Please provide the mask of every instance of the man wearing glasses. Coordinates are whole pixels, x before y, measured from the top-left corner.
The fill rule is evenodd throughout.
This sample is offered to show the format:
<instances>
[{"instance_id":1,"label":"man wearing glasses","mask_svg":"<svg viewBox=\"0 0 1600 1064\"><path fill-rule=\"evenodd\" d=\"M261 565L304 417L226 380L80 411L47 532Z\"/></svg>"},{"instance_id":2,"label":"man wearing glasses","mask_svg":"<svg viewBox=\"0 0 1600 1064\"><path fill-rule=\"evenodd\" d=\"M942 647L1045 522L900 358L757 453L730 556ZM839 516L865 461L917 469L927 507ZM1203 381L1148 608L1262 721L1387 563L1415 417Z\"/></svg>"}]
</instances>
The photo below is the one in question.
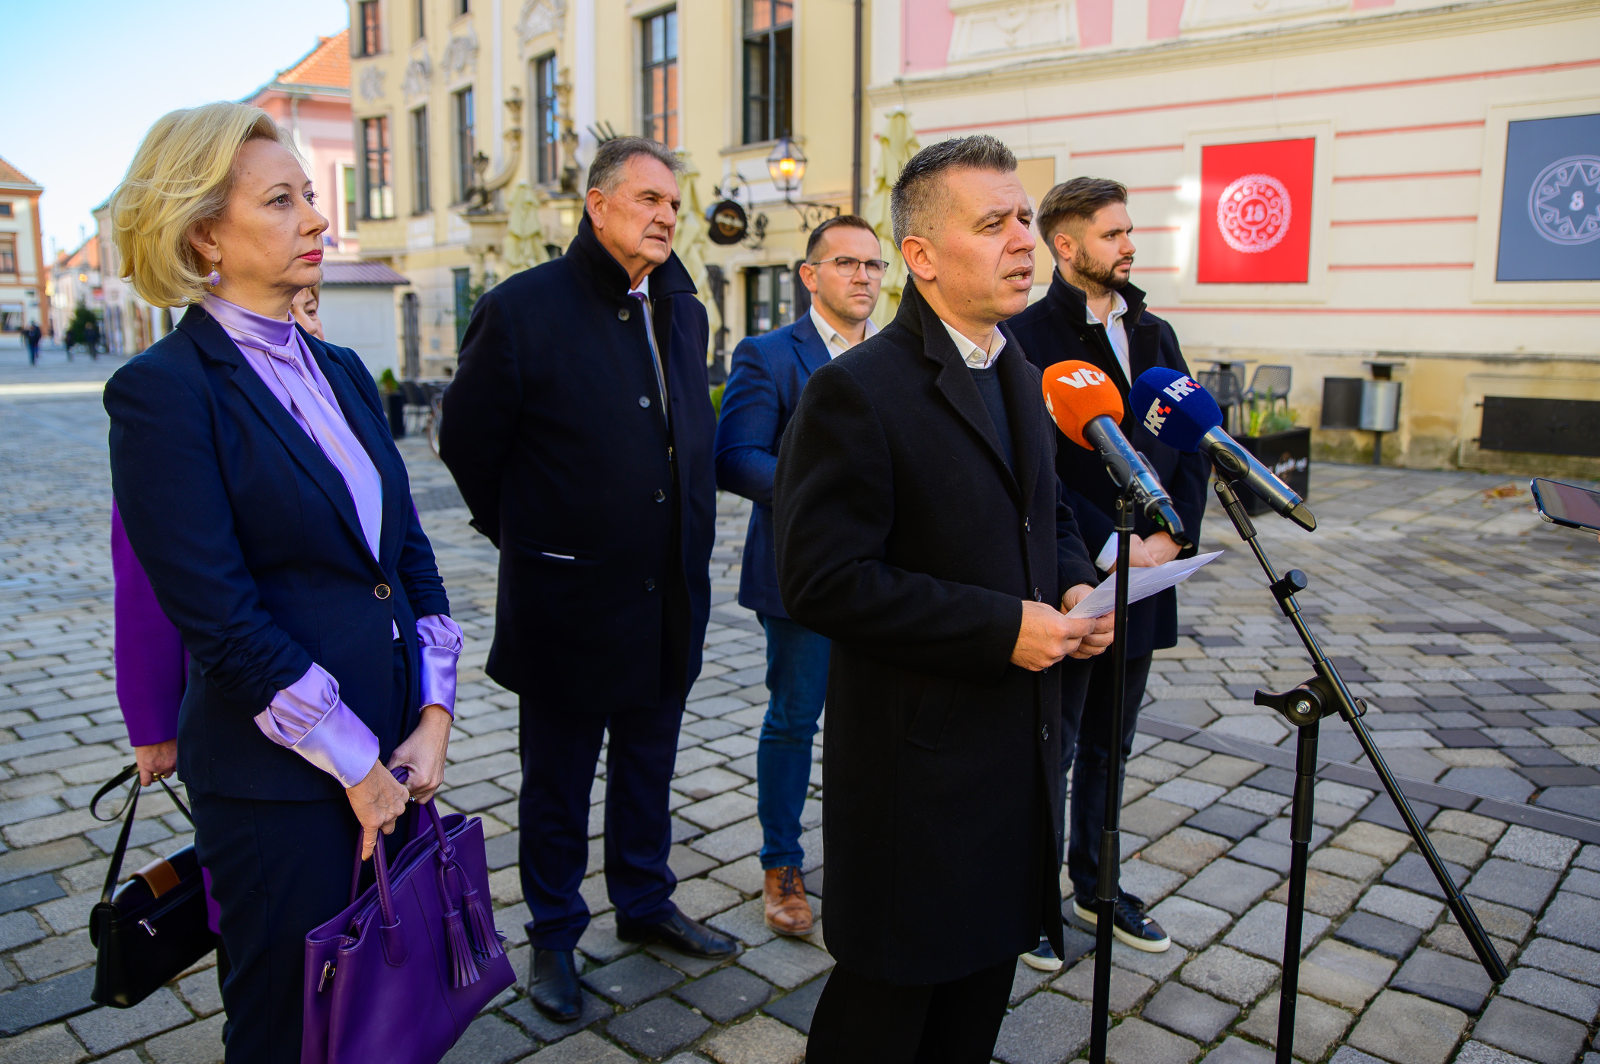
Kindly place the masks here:
<instances>
[{"instance_id":1,"label":"man wearing glasses","mask_svg":"<svg viewBox=\"0 0 1600 1064\"><path fill-rule=\"evenodd\" d=\"M744 549L738 602L756 612L766 634L769 700L757 752L758 815L763 831L764 906L766 924L779 934L797 936L810 933L814 921L802 878L801 816L811 775L812 747L824 701L829 663L829 640L789 619L779 594L772 526L773 483L779 443L808 378L816 369L878 331L871 319L886 266L877 236L866 221L850 214L828 220L811 232L799 277L814 300L807 314L788 326L740 342L734 353L715 442L716 485L754 501Z\"/></svg>"}]
</instances>

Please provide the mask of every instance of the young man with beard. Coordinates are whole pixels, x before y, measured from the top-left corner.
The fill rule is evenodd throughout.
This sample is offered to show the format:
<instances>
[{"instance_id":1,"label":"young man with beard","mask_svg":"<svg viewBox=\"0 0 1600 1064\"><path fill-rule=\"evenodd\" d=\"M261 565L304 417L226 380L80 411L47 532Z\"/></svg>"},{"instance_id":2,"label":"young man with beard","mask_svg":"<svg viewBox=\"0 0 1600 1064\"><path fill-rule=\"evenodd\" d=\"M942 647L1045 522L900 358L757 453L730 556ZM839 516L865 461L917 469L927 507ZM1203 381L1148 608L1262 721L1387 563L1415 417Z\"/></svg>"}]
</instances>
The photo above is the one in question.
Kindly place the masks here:
<instances>
[{"instance_id":1,"label":"young man with beard","mask_svg":"<svg viewBox=\"0 0 1600 1064\"><path fill-rule=\"evenodd\" d=\"M1118 385L1125 403L1132 380L1155 365L1189 373L1171 325L1145 310L1144 292L1129 282L1135 252L1125 186L1114 181L1083 176L1055 186L1041 203L1036 226L1057 264L1047 296L1007 322L1033 363L1041 369L1068 359L1092 363ZM1095 892L1105 811L1106 777L1113 763L1113 741L1120 742L1122 759L1129 755L1154 650L1176 645L1176 594L1170 589L1130 606L1123 732L1115 741L1108 729L1115 674L1112 654L1094 660L1080 723L1064 705L1061 773L1072 767L1067 865L1074 892L1073 914L1092 927L1096 922ZM1115 508L1117 492L1098 455L1058 437L1056 471L1100 573L1110 573L1116 562ZM1204 457L1162 445L1128 409L1120 427L1132 445L1146 455L1172 499L1189 540L1198 543L1208 472ZM1119 890L1114 906L1113 934L1127 945L1149 952L1165 952L1171 941L1139 898ZM1194 553L1195 547L1182 548L1143 514L1136 516L1130 556L1131 566L1152 566ZM1044 971L1061 965L1044 940L1024 961Z\"/></svg>"},{"instance_id":2,"label":"young man with beard","mask_svg":"<svg viewBox=\"0 0 1600 1064\"><path fill-rule=\"evenodd\" d=\"M799 277L815 300L806 315L790 325L743 341L735 348L716 437L717 486L754 501L744 548L738 602L755 611L766 634L769 700L757 751L758 815L763 830L764 910L766 924L779 934L797 936L810 933L814 920L802 877L801 814L810 780L812 743L824 703L829 657L828 640L790 619L780 599L772 534L772 497L779 442L811 373L878 331L871 319L886 266L877 235L863 218L847 214L827 220L811 232Z\"/></svg>"}]
</instances>

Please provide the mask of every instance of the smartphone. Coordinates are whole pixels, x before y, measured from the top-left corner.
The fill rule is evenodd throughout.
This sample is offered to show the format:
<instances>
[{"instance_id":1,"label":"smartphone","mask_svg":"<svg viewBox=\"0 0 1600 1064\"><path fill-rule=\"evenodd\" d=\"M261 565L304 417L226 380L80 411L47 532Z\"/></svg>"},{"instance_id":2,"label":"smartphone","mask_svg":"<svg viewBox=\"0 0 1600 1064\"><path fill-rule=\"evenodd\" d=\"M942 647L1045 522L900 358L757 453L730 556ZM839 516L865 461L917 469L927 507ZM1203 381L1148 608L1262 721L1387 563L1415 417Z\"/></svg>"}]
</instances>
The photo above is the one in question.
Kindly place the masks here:
<instances>
[{"instance_id":1,"label":"smartphone","mask_svg":"<svg viewBox=\"0 0 1600 1064\"><path fill-rule=\"evenodd\" d=\"M1600 532L1600 493L1574 485L1540 478L1532 478L1530 485L1535 503L1542 517L1549 522L1570 527Z\"/></svg>"}]
</instances>

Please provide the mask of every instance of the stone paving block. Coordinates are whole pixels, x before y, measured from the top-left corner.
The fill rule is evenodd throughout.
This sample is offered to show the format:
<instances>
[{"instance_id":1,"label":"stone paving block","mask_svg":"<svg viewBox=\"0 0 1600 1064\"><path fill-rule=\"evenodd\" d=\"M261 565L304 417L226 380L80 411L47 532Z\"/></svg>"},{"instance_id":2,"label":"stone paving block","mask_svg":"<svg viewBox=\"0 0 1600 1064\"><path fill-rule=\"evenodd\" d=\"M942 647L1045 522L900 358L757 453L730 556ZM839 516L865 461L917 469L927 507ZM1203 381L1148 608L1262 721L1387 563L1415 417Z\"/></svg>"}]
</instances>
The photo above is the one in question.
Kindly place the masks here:
<instances>
[{"instance_id":1,"label":"stone paving block","mask_svg":"<svg viewBox=\"0 0 1600 1064\"><path fill-rule=\"evenodd\" d=\"M758 1016L719 1033L700 1048L703 1053L719 1064L802 1064L805 1058L805 1039L798 1032L767 1016Z\"/></svg>"},{"instance_id":2,"label":"stone paving block","mask_svg":"<svg viewBox=\"0 0 1600 1064\"><path fill-rule=\"evenodd\" d=\"M1273 1051L1238 1037L1230 1037L1204 1057L1206 1064L1271 1064L1275 1059ZM1363 1059L1349 1064L1384 1064L1362 1054L1355 1054Z\"/></svg>"},{"instance_id":3,"label":"stone paving block","mask_svg":"<svg viewBox=\"0 0 1600 1064\"><path fill-rule=\"evenodd\" d=\"M1223 939L1225 945L1270 961L1281 961L1284 954L1287 906L1273 901L1263 901L1255 906L1239 920ZM1330 923L1328 919L1311 912L1304 912L1303 917L1301 943L1302 955L1326 931Z\"/></svg>"},{"instance_id":4,"label":"stone paving block","mask_svg":"<svg viewBox=\"0 0 1600 1064\"><path fill-rule=\"evenodd\" d=\"M1519 825L1511 825L1494 847L1492 856L1555 871L1562 871L1580 846L1578 840L1561 836Z\"/></svg>"},{"instance_id":5,"label":"stone paving block","mask_svg":"<svg viewBox=\"0 0 1600 1064\"><path fill-rule=\"evenodd\" d=\"M692 848L721 862L731 861L757 851L762 844L762 830L757 817L753 816L695 839L691 843Z\"/></svg>"},{"instance_id":6,"label":"stone paving block","mask_svg":"<svg viewBox=\"0 0 1600 1064\"><path fill-rule=\"evenodd\" d=\"M1242 913L1262 895L1278 883L1280 877L1274 872L1221 857L1210 864L1180 889L1181 895L1237 915Z\"/></svg>"},{"instance_id":7,"label":"stone paving block","mask_svg":"<svg viewBox=\"0 0 1600 1064\"><path fill-rule=\"evenodd\" d=\"M1197 810L1206 807L1226 795L1230 794L1229 790L1222 786L1190 778L1178 778L1164 783L1151 792L1151 798Z\"/></svg>"},{"instance_id":8,"label":"stone paving block","mask_svg":"<svg viewBox=\"0 0 1600 1064\"><path fill-rule=\"evenodd\" d=\"M1228 755L1217 753L1209 756L1184 773L1184 777L1225 787L1233 787L1254 775L1260 767L1259 763Z\"/></svg>"},{"instance_id":9,"label":"stone paving block","mask_svg":"<svg viewBox=\"0 0 1600 1064\"><path fill-rule=\"evenodd\" d=\"M1229 849L1229 839L1184 825L1175 829L1156 841L1144 847L1141 853L1143 859L1191 876Z\"/></svg>"},{"instance_id":10,"label":"stone paving block","mask_svg":"<svg viewBox=\"0 0 1600 1064\"><path fill-rule=\"evenodd\" d=\"M1600 1011L1600 988L1563 978L1558 975L1532 968L1518 966L1501 986L1500 994L1572 1018L1585 1025L1589 1025Z\"/></svg>"},{"instance_id":11,"label":"stone paving block","mask_svg":"<svg viewBox=\"0 0 1600 1064\"><path fill-rule=\"evenodd\" d=\"M1239 1005L1249 1004L1262 994L1277 978L1276 966L1219 944L1202 951L1181 970L1180 977L1182 982L1197 990L1219 997Z\"/></svg>"},{"instance_id":12,"label":"stone paving block","mask_svg":"<svg viewBox=\"0 0 1600 1064\"><path fill-rule=\"evenodd\" d=\"M1120 826L1122 832L1139 834L1149 838L1158 838L1184 822L1192 813L1188 807L1147 796L1124 806Z\"/></svg>"},{"instance_id":13,"label":"stone paving block","mask_svg":"<svg viewBox=\"0 0 1600 1064\"><path fill-rule=\"evenodd\" d=\"M23 986L0 995L0 1036L12 1035L77 1014L95 1006L89 997L94 974L91 968Z\"/></svg>"},{"instance_id":14,"label":"stone paving block","mask_svg":"<svg viewBox=\"0 0 1600 1064\"><path fill-rule=\"evenodd\" d=\"M1148 911L1156 919L1174 942L1191 950L1205 946L1231 922L1232 915L1220 909L1177 895L1166 898Z\"/></svg>"},{"instance_id":15,"label":"stone paving block","mask_svg":"<svg viewBox=\"0 0 1600 1064\"><path fill-rule=\"evenodd\" d=\"M222 1000L217 971L215 967L209 967L180 979L177 985L178 992L191 1010L201 1017L209 1016L221 1010Z\"/></svg>"},{"instance_id":16,"label":"stone paving block","mask_svg":"<svg viewBox=\"0 0 1600 1064\"><path fill-rule=\"evenodd\" d=\"M0 951L11 950L17 946L44 938L46 933L32 913L27 911L17 911L0 916Z\"/></svg>"},{"instance_id":17,"label":"stone paving block","mask_svg":"<svg viewBox=\"0 0 1600 1064\"><path fill-rule=\"evenodd\" d=\"M67 1025L93 1055L103 1054L189 1022L193 1017L170 988L163 987L134 1007L127 1009L98 1008L70 1019Z\"/></svg>"},{"instance_id":18,"label":"stone paving block","mask_svg":"<svg viewBox=\"0 0 1600 1064\"><path fill-rule=\"evenodd\" d=\"M765 1004L771 996L772 986L738 966L728 966L677 989L675 995L718 1023L728 1023Z\"/></svg>"},{"instance_id":19,"label":"stone paving block","mask_svg":"<svg viewBox=\"0 0 1600 1064\"><path fill-rule=\"evenodd\" d=\"M1472 1014L1478 1013L1494 986L1479 963L1427 949L1417 949L1405 963L1389 984L1391 988L1425 997Z\"/></svg>"},{"instance_id":20,"label":"stone paving block","mask_svg":"<svg viewBox=\"0 0 1600 1064\"><path fill-rule=\"evenodd\" d=\"M87 1055L82 1046L63 1025L33 1029L13 1038L0 1038L0 1059L21 1064L75 1064L86 1059Z\"/></svg>"},{"instance_id":21,"label":"stone paving block","mask_svg":"<svg viewBox=\"0 0 1600 1064\"><path fill-rule=\"evenodd\" d=\"M84 929L68 935L61 935L48 938L33 946L14 952L12 958L26 980L35 981L96 961L96 950L89 940L88 930Z\"/></svg>"},{"instance_id":22,"label":"stone paving block","mask_svg":"<svg viewBox=\"0 0 1600 1064\"><path fill-rule=\"evenodd\" d=\"M1422 853L1412 851L1403 855L1384 872L1382 879L1385 884L1443 900L1444 893ZM1452 861L1436 846L1445 862L1445 869L1458 888L1470 878L1472 869ZM1482 847L1477 841L1459 836L1440 836L1446 840L1454 838L1471 847Z\"/></svg>"},{"instance_id":23,"label":"stone paving block","mask_svg":"<svg viewBox=\"0 0 1600 1064\"><path fill-rule=\"evenodd\" d=\"M0 914L8 913L58 898L64 897L66 892L61 889L53 876L46 872L0 885Z\"/></svg>"},{"instance_id":24,"label":"stone paving block","mask_svg":"<svg viewBox=\"0 0 1600 1064\"><path fill-rule=\"evenodd\" d=\"M1268 820L1267 816L1252 811L1219 803L1212 805L1188 818L1184 823L1188 828L1237 841L1254 833Z\"/></svg>"},{"instance_id":25,"label":"stone paving block","mask_svg":"<svg viewBox=\"0 0 1600 1064\"><path fill-rule=\"evenodd\" d=\"M223 1059L223 1046L222 1037L225 1018L220 1014L207 1019L181 1027L152 1039L145 1044L145 1049L156 1064L219 1064ZM511 1058L492 1059L478 1058L484 1060L484 1064L499 1064Z\"/></svg>"},{"instance_id":26,"label":"stone paving block","mask_svg":"<svg viewBox=\"0 0 1600 1064\"><path fill-rule=\"evenodd\" d=\"M1358 902L1359 909L1425 930L1433 925L1444 908L1444 903L1413 892L1382 885L1371 887Z\"/></svg>"},{"instance_id":27,"label":"stone paving block","mask_svg":"<svg viewBox=\"0 0 1600 1064\"><path fill-rule=\"evenodd\" d=\"M1226 792L1220 799L1225 804L1250 810L1270 817L1280 814L1291 802L1292 796L1280 794L1253 786L1241 786Z\"/></svg>"},{"instance_id":28,"label":"stone paving block","mask_svg":"<svg viewBox=\"0 0 1600 1064\"><path fill-rule=\"evenodd\" d=\"M1200 1047L1191 1041L1137 1017L1124 1020L1109 1031L1107 1041L1107 1060L1117 1064L1188 1064L1200 1056Z\"/></svg>"},{"instance_id":29,"label":"stone paving block","mask_svg":"<svg viewBox=\"0 0 1600 1064\"><path fill-rule=\"evenodd\" d=\"M1294 1013L1293 1056L1303 1060L1321 1060L1344 1034L1354 1019L1349 1012L1304 994L1299 994L1296 999ZM1279 993L1271 993L1264 997L1243 1023L1236 1030L1276 1048L1281 1001Z\"/></svg>"},{"instance_id":30,"label":"stone paving block","mask_svg":"<svg viewBox=\"0 0 1600 1064\"><path fill-rule=\"evenodd\" d=\"M1161 1025L1206 1045L1216 1040L1240 1012L1235 1005L1222 1001L1178 983L1169 983L1161 987L1141 1011L1141 1018Z\"/></svg>"},{"instance_id":31,"label":"stone paving block","mask_svg":"<svg viewBox=\"0 0 1600 1064\"><path fill-rule=\"evenodd\" d=\"M1561 883L1561 890L1576 893L1593 898L1600 898L1600 873L1582 869L1572 869L1566 874Z\"/></svg>"},{"instance_id":32,"label":"stone paving block","mask_svg":"<svg viewBox=\"0 0 1600 1064\"><path fill-rule=\"evenodd\" d=\"M1412 843L1409 834L1364 821L1360 821L1351 825L1331 841L1334 846L1368 855L1387 865L1395 861ZM1389 802L1387 795L1383 795L1373 801Z\"/></svg>"},{"instance_id":33,"label":"stone paving block","mask_svg":"<svg viewBox=\"0 0 1600 1064\"><path fill-rule=\"evenodd\" d=\"M1337 938L1358 947L1375 951L1394 958L1404 958L1414 949L1421 937L1420 929L1370 913L1358 912L1348 917L1334 933Z\"/></svg>"},{"instance_id":34,"label":"stone paving block","mask_svg":"<svg viewBox=\"0 0 1600 1064\"><path fill-rule=\"evenodd\" d=\"M1170 894L1185 881L1186 877L1181 873L1140 859L1129 859L1122 864L1119 874L1119 889L1142 899L1149 905L1153 905Z\"/></svg>"},{"instance_id":35,"label":"stone paving block","mask_svg":"<svg viewBox=\"0 0 1600 1064\"><path fill-rule=\"evenodd\" d=\"M757 898L712 916L707 922L711 927L737 938L747 946L759 946L770 941L777 936L765 923L763 898Z\"/></svg>"},{"instance_id":36,"label":"stone paving block","mask_svg":"<svg viewBox=\"0 0 1600 1064\"><path fill-rule=\"evenodd\" d=\"M537 1052L518 1064L633 1064L633 1059L626 1052L603 1040L592 1032L584 1030Z\"/></svg>"},{"instance_id":37,"label":"stone paving block","mask_svg":"<svg viewBox=\"0 0 1600 1064\"><path fill-rule=\"evenodd\" d=\"M603 996L625 1007L632 1007L669 989L681 981L681 976L671 968L642 953L635 953L581 975L582 983Z\"/></svg>"},{"instance_id":38,"label":"stone paving block","mask_svg":"<svg viewBox=\"0 0 1600 1064\"><path fill-rule=\"evenodd\" d=\"M792 989L832 968L833 960L826 952L801 940L782 938L776 938L766 944L747 951L738 958L738 963L779 987Z\"/></svg>"},{"instance_id":39,"label":"stone paving block","mask_svg":"<svg viewBox=\"0 0 1600 1064\"><path fill-rule=\"evenodd\" d=\"M1005 1064L1061 1064L1072 1059L1088 1044L1091 1014L1089 1006L1068 999L1057 994L1047 992L1034 995L1008 1014L1003 1021L995 1044L994 1057Z\"/></svg>"},{"instance_id":40,"label":"stone paving block","mask_svg":"<svg viewBox=\"0 0 1600 1064\"><path fill-rule=\"evenodd\" d=\"M561 1025L539 1011L529 998L520 998L501 1010L503 1015L513 1020L539 1042L552 1043L567 1038L600 1020L614 1015L613 1007L593 993L581 992L580 1015L576 1020Z\"/></svg>"},{"instance_id":41,"label":"stone paving block","mask_svg":"<svg viewBox=\"0 0 1600 1064\"><path fill-rule=\"evenodd\" d=\"M1519 964L1528 965L1590 985L1600 985L1600 953L1549 938L1539 937L1530 942L1518 957Z\"/></svg>"},{"instance_id":42,"label":"stone paving block","mask_svg":"<svg viewBox=\"0 0 1600 1064\"><path fill-rule=\"evenodd\" d=\"M1386 989L1373 1002L1358 1021L1348 1040L1352 1046L1398 1064L1445 1064L1467 1024L1467 1017L1460 1011L1429 1000Z\"/></svg>"},{"instance_id":43,"label":"stone paving block","mask_svg":"<svg viewBox=\"0 0 1600 1064\"><path fill-rule=\"evenodd\" d=\"M720 883L704 878L680 880L673 893L672 900L679 910L692 919L702 921L741 902L741 896L735 891Z\"/></svg>"},{"instance_id":44,"label":"stone paving block","mask_svg":"<svg viewBox=\"0 0 1600 1064\"><path fill-rule=\"evenodd\" d=\"M1569 1019L1502 996L1497 996L1489 1005L1472 1030L1475 1039L1542 1064L1564 1064L1574 1059L1581 1048L1587 1033L1583 1026Z\"/></svg>"},{"instance_id":45,"label":"stone paving block","mask_svg":"<svg viewBox=\"0 0 1600 1064\"><path fill-rule=\"evenodd\" d=\"M1475 1040L1469 1040L1462 1047L1453 1064L1527 1064L1526 1059L1509 1053Z\"/></svg>"},{"instance_id":46,"label":"stone paving block","mask_svg":"<svg viewBox=\"0 0 1600 1064\"><path fill-rule=\"evenodd\" d=\"M661 997L647 1002L611 1021L607 1026L607 1035L636 1052L653 1059L663 1058L693 1041L710 1029L710 1021L675 1002Z\"/></svg>"},{"instance_id":47,"label":"stone paving block","mask_svg":"<svg viewBox=\"0 0 1600 1064\"><path fill-rule=\"evenodd\" d=\"M1331 939L1319 943L1301 962L1298 989L1352 1010L1361 1008L1383 988L1396 966L1395 962L1377 953Z\"/></svg>"},{"instance_id":48,"label":"stone paving block","mask_svg":"<svg viewBox=\"0 0 1600 1064\"><path fill-rule=\"evenodd\" d=\"M1482 898L1534 913L1542 909L1560 877L1556 872L1502 859L1490 857L1463 887L1463 893L1473 898Z\"/></svg>"},{"instance_id":49,"label":"stone paving block","mask_svg":"<svg viewBox=\"0 0 1600 1064\"><path fill-rule=\"evenodd\" d=\"M1257 866L1276 873L1280 876L1286 876L1290 870L1293 850L1288 846L1268 841L1258 836L1252 836L1238 842L1229 852L1229 857L1234 860Z\"/></svg>"},{"instance_id":50,"label":"stone paving block","mask_svg":"<svg viewBox=\"0 0 1600 1064\"><path fill-rule=\"evenodd\" d=\"M828 981L827 973L819 978L769 1003L763 1011L804 1034L809 1034L812 1020L817 1003Z\"/></svg>"},{"instance_id":51,"label":"stone paving block","mask_svg":"<svg viewBox=\"0 0 1600 1064\"><path fill-rule=\"evenodd\" d=\"M1326 872L1362 884L1374 878L1382 872L1385 865L1377 859L1365 854L1340 848L1336 844L1315 850L1311 853L1308 863L1309 870Z\"/></svg>"},{"instance_id":52,"label":"stone paving block","mask_svg":"<svg viewBox=\"0 0 1600 1064\"><path fill-rule=\"evenodd\" d=\"M1108 1004L1111 1013L1120 1014L1131 1012L1155 985L1153 980L1120 967L1113 962L1110 982ZM1087 1002L1093 1002L1095 960L1089 958L1080 961L1069 968L1053 982L1052 989L1073 998Z\"/></svg>"}]
</instances>

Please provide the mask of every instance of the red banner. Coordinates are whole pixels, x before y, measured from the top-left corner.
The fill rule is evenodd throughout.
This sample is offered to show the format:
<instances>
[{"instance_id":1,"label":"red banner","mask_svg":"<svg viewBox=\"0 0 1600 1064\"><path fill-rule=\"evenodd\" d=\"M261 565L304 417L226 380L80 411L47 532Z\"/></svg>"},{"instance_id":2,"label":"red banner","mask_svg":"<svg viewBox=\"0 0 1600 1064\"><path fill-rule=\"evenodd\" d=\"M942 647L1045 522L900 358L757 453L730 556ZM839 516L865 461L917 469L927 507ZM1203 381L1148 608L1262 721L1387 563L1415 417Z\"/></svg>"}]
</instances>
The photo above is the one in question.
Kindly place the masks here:
<instances>
[{"instance_id":1,"label":"red banner","mask_svg":"<svg viewBox=\"0 0 1600 1064\"><path fill-rule=\"evenodd\" d=\"M1201 190L1197 280L1201 283L1304 283L1308 280L1315 138L1204 146L1201 150Z\"/></svg>"}]
</instances>

